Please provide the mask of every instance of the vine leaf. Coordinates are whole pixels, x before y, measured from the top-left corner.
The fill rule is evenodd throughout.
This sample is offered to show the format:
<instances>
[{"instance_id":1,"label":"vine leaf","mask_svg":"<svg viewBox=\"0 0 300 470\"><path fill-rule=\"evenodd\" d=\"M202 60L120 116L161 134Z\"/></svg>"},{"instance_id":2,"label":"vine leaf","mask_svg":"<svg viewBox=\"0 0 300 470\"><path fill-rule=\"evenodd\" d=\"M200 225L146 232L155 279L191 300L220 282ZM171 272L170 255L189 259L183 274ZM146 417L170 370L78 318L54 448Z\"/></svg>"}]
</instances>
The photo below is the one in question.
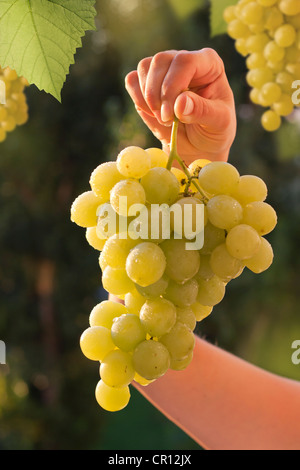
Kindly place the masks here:
<instances>
[{"instance_id":1,"label":"vine leaf","mask_svg":"<svg viewBox=\"0 0 300 470\"><path fill-rule=\"evenodd\" d=\"M231 5L236 5L239 0L210 0L211 3L210 20L211 37L222 34L227 32L227 25L223 17L223 13L226 8Z\"/></svg>"},{"instance_id":2,"label":"vine leaf","mask_svg":"<svg viewBox=\"0 0 300 470\"><path fill-rule=\"evenodd\" d=\"M15 70L19 76L24 76L30 84L35 84L39 89L51 94L59 101L61 101L61 91L69 71L70 65L74 63L74 57L77 48L82 47L82 38L88 30L94 30L96 11L94 7L95 0L0 0L0 65L4 68L8 66Z\"/></svg>"}]
</instances>

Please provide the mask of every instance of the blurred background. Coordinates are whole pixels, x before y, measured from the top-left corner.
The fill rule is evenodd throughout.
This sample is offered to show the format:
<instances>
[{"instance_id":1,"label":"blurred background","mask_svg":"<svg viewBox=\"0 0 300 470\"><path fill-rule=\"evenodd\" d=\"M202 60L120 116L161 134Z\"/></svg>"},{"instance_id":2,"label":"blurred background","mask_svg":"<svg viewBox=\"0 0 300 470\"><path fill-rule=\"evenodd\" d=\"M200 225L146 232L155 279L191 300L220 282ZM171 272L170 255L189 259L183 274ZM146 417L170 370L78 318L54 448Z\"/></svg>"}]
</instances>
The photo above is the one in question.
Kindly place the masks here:
<instances>
[{"instance_id":1,"label":"blurred background","mask_svg":"<svg viewBox=\"0 0 300 470\"><path fill-rule=\"evenodd\" d=\"M197 0L102 0L97 3L97 31L88 33L77 55L62 93L62 104L34 87L27 90L30 113L30 121L9 135L0 149L0 339L6 342L8 364L0 366L0 449L65 449L152 450L201 449L198 445L164 417L133 389L129 406L119 413L111 414L100 409L94 397L94 390L99 378L97 365L83 357L79 347L79 337L87 326L90 310L107 295L102 287L97 253L86 243L84 231L70 222L70 206L75 197L89 188L88 182L92 170L102 162L115 159L119 151L129 144L146 148L160 145L139 118L124 88L124 76L136 67L140 59L166 49L196 49L213 46L222 57L235 95L238 120L238 133L229 159L242 173L261 176L270 188L268 201L278 212L279 220L278 227L268 239L274 247L275 259L272 269L259 276L245 271L241 278L230 284L225 299L197 329L198 334L225 349L269 371L295 379L300 379L300 367L291 363L292 341L300 339L299 302L300 262L299 251L300 227L300 119L297 113L287 120L276 134L267 134L260 125L261 108L250 104L244 59L235 51L233 41L225 35L210 39L208 2Z\"/></svg>"}]
</instances>

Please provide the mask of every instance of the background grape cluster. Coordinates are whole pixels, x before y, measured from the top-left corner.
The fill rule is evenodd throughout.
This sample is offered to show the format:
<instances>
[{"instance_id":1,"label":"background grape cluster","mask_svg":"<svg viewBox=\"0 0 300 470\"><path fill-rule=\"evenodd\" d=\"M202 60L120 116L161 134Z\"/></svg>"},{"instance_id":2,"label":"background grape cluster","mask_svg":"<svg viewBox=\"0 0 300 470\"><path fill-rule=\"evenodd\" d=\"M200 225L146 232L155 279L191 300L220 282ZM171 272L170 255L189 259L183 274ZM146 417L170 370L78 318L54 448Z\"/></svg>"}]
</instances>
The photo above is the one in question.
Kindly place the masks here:
<instances>
[{"instance_id":1,"label":"background grape cluster","mask_svg":"<svg viewBox=\"0 0 300 470\"><path fill-rule=\"evenodd\" d=\"M0 143L5 140L8 132L14 131L17 126L20 126L26 123L28 119L28 108L26 98L24 91L25 87L28 86L28 81L22 77L18 77L16 72L8 67L4 69L0 68L0 81L4 82L5 86L6 104L0 104Z\"/></svg>"},{"instance_id":2,"label":"background grape cluster","mask_svg":"<svg viewBox=\"0 0 300 470\"><path fill-rule=\"evenodd\" d=\"M85 356L91 360L100 362L100 380L96 389L96 400L107 411L118 411L126 406L130 398L129 386L134 380L144 386L160 378L170 369L178 371L184 370L192 361L195 344L194 330L197 323L211 314L213 307L224 299L227 284L241 275L245 267L256 273L260 273L268 269L273 261L273 251L271 245L264 237L274 229L277 223L276 211L266 202L267 188L263 180L251 175L241 176L235 167L228 163L197 160L187 168L167 170L168 156L162 150L153 148L146 151L138 147L127 147L119 154L116 162L103 163L96 168L90 178L91 190L80 195L74 202L71 209L71 220L86 229L86 238L90 245L101 252L99 260L102 273L102 283L106 291L124 301L124 306L111 300L103 301L92 310L90 317L90 326L81 336L80 345ZM170 237L165 236L160 220L156 235L152 235L152 207L156 204L182 208L179 225L176 216L170 217ZM186 244L195 238L197 231L204 231L204 245L199 249L187 249ZM134 204L142 204L139 215L145 211L143 219L130 214L130 207ZM203 225L196 228L196 209L199 204L203 209ZM189 233L184 211L190 205L191 228ZM117 222L114 228L106 221L113 217ZM126 205L122 204L121 195L126 199Z\"/></svg>"},{"instance_id":3,"label":"background grape cluster","mask_svg":"<svg viewBox=\"0 0 300 470\"><path fill-rule=\"evenodd\" d=\"M263 113L261 121L264 128L268 131L276 131L281 125L282 117L291 114L294 108L294 104L292 100L293 88L293 83L300 78L300 0L240 0L236 5L225 8L224 17L228 25L228 33L235 41L235 45L238 52L247 58L246 63L248 69L247 82L252 88L250 95L251 100L255 103L269 109Z\"/></svg>"}]
</instances>

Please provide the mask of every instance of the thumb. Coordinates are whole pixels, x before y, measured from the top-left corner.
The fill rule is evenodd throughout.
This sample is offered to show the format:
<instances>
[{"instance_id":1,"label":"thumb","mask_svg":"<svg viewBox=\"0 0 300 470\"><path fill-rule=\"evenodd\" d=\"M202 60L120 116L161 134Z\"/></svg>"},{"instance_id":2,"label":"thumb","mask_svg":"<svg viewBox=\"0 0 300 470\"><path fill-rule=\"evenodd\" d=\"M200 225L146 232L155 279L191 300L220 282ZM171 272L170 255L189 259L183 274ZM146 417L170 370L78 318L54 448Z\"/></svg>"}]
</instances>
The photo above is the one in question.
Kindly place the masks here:
<instances>
[{"instance_id":1,"label":"thumb","mask_svg":"<svg viewBox=\"0 0 300 470\"><path fill-rule=\"evenodd\" d=\"M227 104L220 100L213 100L204 98L192 92L183 92L176 100L174 110L177 117L182 123L189 124L197 124L206 126L213 131L222 130L227 127L230 122L230 109Z\"/></svg>"}]
</instances>

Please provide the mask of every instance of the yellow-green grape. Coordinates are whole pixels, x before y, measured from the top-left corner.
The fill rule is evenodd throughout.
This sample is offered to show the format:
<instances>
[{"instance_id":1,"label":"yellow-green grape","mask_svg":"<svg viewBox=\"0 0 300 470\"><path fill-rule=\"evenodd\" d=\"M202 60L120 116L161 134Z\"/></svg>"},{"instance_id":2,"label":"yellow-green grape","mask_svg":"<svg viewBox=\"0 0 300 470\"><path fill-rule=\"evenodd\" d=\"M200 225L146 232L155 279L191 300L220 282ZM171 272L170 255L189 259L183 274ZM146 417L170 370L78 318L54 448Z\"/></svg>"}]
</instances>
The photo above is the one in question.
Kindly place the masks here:
<instances>
[{"instance_id":1,"label":"yellow-green grape","mask_svg":"<svg viewBox=\"0 0 300 470\"><path fill-rule=\"evenodd\" d=\"M166 168L168 161L168 155L162 150L158 148L147 148L146 151L150 157L151 163L151 168L159 167Z\"/></svg>"},{"instance_id":2,"label":"yellow-green grape","mask_svg":"<svg viewBox=\"0 0 300 470\"><path fill-rule=\"evenodd\" d=\"M204 191L212 195L226 194L230 194L235 191L235 190L238 185L240 176L238 170L232 165L226 162L213 162L207 165L200 171L198 179L201 187Z\"/></svg>"},{"instance_id":3,"label":"yellow-green grape","mask_svg":"<svg viewBox=\"0 0 300 470\"><path fill-rule=\"evenodd\" d=\"M274 77L273 71L267 67L262 67L260 68L250 69L246 76L246 80L249 85L253 88L257 88L260 89L265 83L272 82Z\"/></svg>"},{"instance_id":4,"label":"yellow-green grape","mask_svg":"<svg viewBox=\"0 0 300 470\"><path fill-rule=\"evenodd\" d=\"M208 203L207 206L209 221L215 226L221 229L229 230L240 223L243 217L243 209L240 203L235 199L230 196L224 195L214 196Z\"/></svg>"},{"instance_id":5,"label":"yellow-green grape","mask_svg":"<svg viewBox=\"0 0 300 470\"><path fill-rule=\"evenodd\" d=\"M133 354L133 361L134 367L137 373L141 376L148 380L153 380L157 379L165 374L169 368L170 364L170 355L167 348L159 341L150 340L146 340L138 345L135 350Z\"/></svg>"},{"instance_id":6,"label":"yellow-green grape","mask_svg":"<svg viewBox=\"0 0 300 470\"><path fill-rule=\"evenodd\" d=\"M259 21L261 22L255 24L249 25L249 30L252 32L250 33L259 34L265 31L265 25L263 20Z\"/></svg>"},{"instance_id":7,"label":"yellow-green grape","mask_svg":"<svg viewBox=\"0 0 300 470\"><path fill-rule=\"evenodd\" d=\"M90 184L91 188L96 195L100 197L105 201L109 201L110 197L110 192L113 187L124 178L118 171L116 162L105 162L98 166L92 173L90 179Z\"/></svg>"},{"instance_id":8,"label":"yellow-green grape","mask_svg":"<svg viewBox=\"0 0 300 470\"><path fill-rule=\"evenodd\" d=\"M159 297L164 295L168 286L169 282L167 276L163 275L157 282L148 286L144 287L137 285L136 284L136 288L140 295L144 296L144 300Z\"/></svg>"},{"instance_id":9,"label":"yellow-green grape","mask_svg":"<svg viewBox=\"0 0 300 470\"><path fill-rule=\"evenodd\" d=\"M261 104L264 106L270 106L275 102L279 101L282 94L281 87L277 84L272 82L270 83L265 83L261 89Z\"/></svg>"},{"instance_id":10,"label":"yellow-green grape","mask_svg":"<svg viewBox=\"0 0 300 470\"><path fill-rule=\"evenodd\" d=\"M275 33L274 38L277 44L281 47L286 48L292 46L296 39L296 33L295 29L292 25L288 24L284 24L277 29Z\"/></svg>"},{"instance_id":11,"label":"yellow-green grape","mask_svg":"<svg viewBox=\"0 0 300 470\"><path fill-rule=\"evenodd\" d=\"M213 307L203 305L198 302L195 302L191 307L192 311L194 312L195 316L197 322L200 322L206 318L212 313L213 309Z\"/></svg>"},{"instance_id":12,"label":"yellow-green grape","mask_svg":"<svg viewBox=\"0 0 300 470\"><path fill-rule=\"evenodd\" d=\"M97 385L95 393L96 399L99 405L105 410L110 412L114 412L119 411L123 409L128 405L130 398L130 391L128 386L120 388L116 388L110 387L103 382L103 380L100 380Z\"/></svg>"},{"instance_id":13,"label":"yellow-green grape","mask_svg":"<svg viewBox=\"0 0 300 470\"><path fill-rule=\"evenodd\" d=\"M264 10L262 6L254 1L252 1L244 6L241 13L241 19L244 23L248 25L255 24L260 22L263 16Z\"/></svg>"},{"instance_id":14,"label":"yellow-green grape","mask_svg":"<svg viewBox=\"0 0 300 470\"><path fill-rule=\"evenodd\" d=\"M151 204L166 204L170 205L174 203L177 198L180 191L180 185L175 175L166 169L164 168L158 167L150 169L146 175L141 179L141 184L145 190L146 198L147 202Z\"/></svg>"},{"instance_id":15,"label":"yellow-green grape","mask_svg":"<svg viewBox=\"0 0 300 470\"><path fill-rule=\"evenodd\" d=\"M107 265L113 268L125 269L126 260L130 252L139 242L130 238L128 233L119 233L112 236L107 240L103 249L103 255L105 258Z\"/></svg>"},{"instance_id":16,"label":"yellow-green grape","mask_svg":"<svg viewBox=\"0 0 300 470\"><path fill-rule=\"evenodd\" d=\"M170 332L160 338L161 343L166 347L170 355L172 361L175 360L182 360L188 356L193 352L195 345L195 337L193 333L184 323L176 322Z\"/></svg>"},{"instance_id":17,"label":"yellow-green grape","mask_svg":"<svg viewBox=\"0 0 300 470\"><path fill-rule=\"evenodd\" d=\"M102 326L95 326L87 329L82 333L80 340L80 345L82 352L84 356L91 360L96 361L102 361L105 356L116 347L114 344L111 337L111 333L109 329Z\"/></svg>"},{"instance_id":18,"label":"yellow-green grape","mask_svg":"<svg viewBox=\"0 0 300 470\"><path fill-rule=\"evenodd\" d=\"M198 177L201 170L206 166L212 163L210 160L206 159L196 159L189 165L188 169L191 176L195 176Z\"/></svg>"},{"instance_id":19,"label":"yellow-green grape","mask_svg":"<svg viewBox=\"0 0 300 470\"><path fill-rule=\"evenodd\" d=\"M281 61L284 57L285 53L285 49L284 48L279 46L275 41L271 41L265 46L264 51L264 57L268 60L276 62L277 61Z\"/></svg>"},{"instance_id":20,"label":"yellow-green grape","mask_svg":"<svg viewBox=\"0 0 300 470\"><path fill-rule=\"evenodd\" d=\"M173 303L166 299L162 298L157 298L159 299L147 300L142 307L140 313L140 319L143 326L147 333L152 337L156 337L158 338L165 334L169 332L174 325L176 321L176 309Z\"/></svg>"},{"instance_id":21,"label":"yellow-green grape","mask_svg":"<svg viewBox=\"0 0 300 470\"><path fill-rule=\"evenodd\" d=\"M146 339L146 331L140 319L137 315L133 314L126 314L114 319L111 329L111 336L114 343L118 348L124 351L129 352L134 350L137 345Z\"/></svg>"},{"instance_id":22,"label":"yellow-green grape","mask_svg":"<svg viewBox=\"0 0 300 470\"><path fill-rule=\"evenodd\" d=\"M226 245L227 249L231 256L240 260L244 260L249 259L254 256L259 249L261 243L261 239L256 230L252 226L244 224L242 224L233 228L228 234L226 240Z\"/></svg>"},{"instance_id":23,"label":"yellow-green grape","mask_svg":"<svg viewBox=\"0 0 300 470\"><path fill-rule=\"evenodd\" d=\"M291 95L286 94L282 94L280 100L276 102L273 103L272 108L277 115L282 116L287 116L292 113L294 109L294 105L292 101Z\"/></svg>"},{"instance_id":24,"label":"yellow-green grape","mask_svg":"<svg viewBox=\"0 0 300 470\"><path fill-rule=\"evenodd\" d=\"M196 324L197 323L195 314L192 309L191 307L183 307L181 308L177 308L177 321L185 325L192 331L194 331Z\"/></svg>"},{"instance_id":25,"label":"yellow-green grape","mask_svg":"<svg viewBox=\"0 0 300 470\"><path fill-rule=\"evenodd\" d=\"M136 372L134 377L134 381L143 386L144 387L145 387L154 382L156 380L148 380L141 376Z\"/></svg>"},{"instance_id":26,"label":"yellow-green grape","mask_svg":"<svg viewBox=\"0 0 300 470\"><path fill-rule=\"evenodd\" d=\"M181 371L185 370L192 361L193 359L193 352L191 352L187 357L181 360L171 360L170 367L170 369L177 371Z\"/></svg>"},{"instance_id":27,"label":"yellow-green grape","mask_svg":"<svg viewBox=\"0 0 300 470\"><path fill-rule=\"evenodd\" d=\"M227 31L228 29L228 34L231 38L236 40L240 38L247 37L250 33L248 26L243 23L240 19L235 19L229 23L228 26Z\"/></svg>"},{"instance_id":28,"label":"yellow-green grape","mask_svg":"<svg viewBox=\"0 0 300 470\"><path fill-rule=\"evenodd\" d=\"M290 16L298 15L300 12L300 5L298 0L281 0L279 3L279 7L283 14L288 15L286 16L292 15Z\"/></svg>"},{"instance_id":29,"label":"yellow-green grape","mask_svg":"<svg viewBox=\"0 0 300 470\"><path fill-rule=\"evenodd\" d=\"M239 184L236 191L233 196L237 200L244 206L252 202L258 201L262 202L266 200L268 193L268 189L264 181L260 178L256 176L252 175L243 175L240 179Z\"/></svg>"},{"instance_id":30,"label":"yellow-green grape","mask_svg":"<svg viewBox=\"0 0 300 470\"><path fill-rule=\"evenodd\" d=\"M211 256L209 255L202 255L201 253L201 261L200 268L198 272L195 277L198 281L202 279L211 279L214 275L214 273L211 268L210 261ZM224 243L225 241L225 236L224 238Z\"/></svg>"},{"instance_id":31,"label":"yellow-green grape","mask_svg":"<svg viewBox=\"0 0 300 470\"><path fill-rule=\"evenodd\" d=\"M266 63L267 67L269 67L275 75L281 72L285 67L285 60L281 60L283 61L267 61ZM276 81L276 76L275 79Z\"/></svg>"},{"instance_id":32,"label":"yellow-green grape","mask_svg":"<svg viewBox=\"0 0 300 470\"><path fill-rule=\"evenodd\" d=\"M270 7L278 3L278 0L257 0L257 3L264 7Z\"/></svg>"},{"instance_id":33,"label":"yellow-green grape","mask_svg":"<svg viewBox=\"0 0 300 470\"><path fill-rule=\"evenodd\" d=\"M234 20L236 19L235 9L235 5L231 5L227 7L226 7L223 12L223 17L226 23L230 23Z\"/></svg>"},{"instance_id":34,"label":"yellow-green grape","mask_svg":"<svg viewBox=\"0 0 300 470\"><path fill-rule=\"evenodd\" d=\"M198 271L200 266L200 256L199 251L195 250L187 250L186 245L187 241L183 239L171 239L163 242L160 246L164 253L166 257L166 267L165 274L171 279L179 283L183 283L194 277Z\"/></svg>"},{"instance_id":35,"label":"yellow-green grape","mask_svg":"<svg viewBox=\"0 0 300 470\"><path fill-rule=\"evenodd\" d=\"M164 253L160 247L153 243L145 242L136 246L129 254L126 261L126 271L130 279L140 286L145 287L149 286L158 281L164 273L166 266L166 259Z\"/></svg>"},{"instance_id":36,"label":"yellow-green grape","mask_svg":"<svg viewBox=\"0 0 300 470\"><path fill-rule=\"evenodd\" d=\"M170 208L171 213L170 216L170 224L172 231L181 237L184 237L188 239L194 238L196 234L198 234L204 230L204 210L205 206L199 199L192 197L185 197L180 199L174 204Z\"/></svg>"},{"instance_id":37,"label":"yellow-green grape","mask_svg":"<svg viewBox=\"0 0 300 470\"><path fill-rule=\"evenodd\" d=\"M183 284L179 284L174 281L170 281L164 296L174 304L178 307L183 307L192 305L196 300L198 292L198 284L195 278L189 280Z\"/></svg>"},{"instance_id":38,"label":"yellow-green grape","mask_svg":"<svg viewBox=\"0 0 300 470\"><path fill-rule=\"evenodd\" d=\"M288 18L289 23L297 29L300 29L300 13L298 14Z\"/></svg>"},{"instance_id":39,"label":"yellow-green grape","mask_svg":"<svg viewBox=\"0 0 300 470\"><path fill-rule=\"evenodd\" d=\"M171 169L171 173L175 176L179 183L180 187L180 191L182 191L184 190L188 180L187 181L187 177L183 171L177 168L173 167Z\"/></svg>"},{"instance_id":40,"label":"yellow-green grape","mask_svg":"<svg viewBox=\"0 0 300 470\"><path fill-rule=\"evenodd\" d=\"M149 154L143 149L135 146L131 146L126 148L120 152L117 158L117 168L120 173L126 178L131 178L140 179L150 170L151 166L151 159Z\"/></svg>"},{"instance_id":41,"label":"yellow-green grape","mask_svg":"<svg viewBox=\"0 0 300 470\"><path fill-rule=\"evenodd\" d=\"M97 210L100 205L104 202L101 198L96 196L92 191L87 191L78 196L73 203L71 209L71 221L75 223L79 226L84 228L93 227L97 226Z\"/></svg>"},{"instance_id":42,"label":"yellow-green grape","mask_svg":"<svg viewBox=\"0 0 300 470\"><path fill-rule=\"evenodd\" d=\"M105 356L100 366L100 376L104 383L110 387L121 388L129 385L132 381L134 379L135 371L133 366L132 357L129 353L119 350L113 350Z\"/></svg>"},{"instance_id":43,"label":"yellow-green grape","mask_svg":"<svg viewBox=\"0 0 300 470\"><path fill-rule=\"evenodd\" d=\"M276 112L272 110L268 110L262 115L261 122L264 129L269 132L273 132L279 129L281 125L281 118Z\"/></svg>"},{"instance_id":44,"label":"yellow-green grape","mask_svg":"<svg viewBox=\"0 0 300 470\"><path fill-rule=\"evenodd\" d=\"M264 54L262 54L258 52L254 52L256 53L252 53L247 57L246 62L247 67L249 70L259 68L265 67L266 63L266 61L263 55Z\"/></svg>"},{"instance_id":45,"label":"yellow-green grape","mask_svg":"<svg viewBox=\"0 0 300 470\"><path fill-rule=\"evenodd\" d=\"M234 46L235 44L235 48L239 54L245 57L249 54L249 50L247 46L247 39L245 38L240 38L236 40Z\"/></svg>"},{"instance_id":46,"label":"yellow-green grape","mask_svg":"<svg viewBox=\"0 0 300 470\"><path fill-rule=\"evenodd\" d=\"M97 231L97 227L88 227L86 231L86 237L87 241L91 247L98 251L102 251L106 242L106 239L102 238L99 238Z\"/></svg>"},{"instance_id":47,"label":"yellow-green grape","mask_svg":"<svg viewBox=\"0 0 300 470\"><path fill-rule=\"evenodd\" d=\"M202 259L202 254L206 255L211 254L214 249L220 244L225 242L226 233L224 229L221 229L213 225L212 225L209 221L204 230L204 245L200 251L201 255L201 261Z\"/></svg>"},{"instance_id":48,"label":"yellow-green grape","mask_svg":"<svg viewBox=\"0 0 300 470\"><path fill-rule=\"evenodd\" d=\"M268 43L269 43L270 39L267 34L263 33L258 34L250 35L246 40L246 47L248 51L248 53L261 53L263 54L264 49ZM261 66L264 67L264 65Z\"/></svg>"},{"instance_id":49,"label":"yellow-green grape","mask_svg":"<svg viewBox=\"0 0 300 470\"><path fill-rule=\"evenodd\" d=\"M274 257L274 253L271 245L265 238L261 238L261 244L259 249L255 255L250 259L245 261L245 266L253 272L259 274L265 271L270 267L273 262Z\"/></svg>"},{"instance_id":50,"label":"yellow-green grape","mask_svg":"<svg viewBox=\"0 0 300 470\"><path fill-rule=\"evenodd\" d=\"M97 326L101 326L106 328L111 329L113 322L114 318L116 318L122 315L127 313L127 309L123 304L109 300L105 300L95 306L92 310L90 314L89 321L91 327Z\"/></svg>"},{"instance_id":51,"label":"yellow-green grape","mask_svg":"<svg viewBox=\"0 0 300 470\"><path fill-rule=\"evenodd\" d=\"M128 276L125 269L110 268L110 266L106 266L103 272L102 279L103 288L108 292L113 295L119 296L120 295L125 295L129 292L133 291L135 287L133 282Z\"/></svg>"},{"instance_id":52,"label":"yellow-green grape","mask_svg":"<svg viewBox=\"0 0 300 470\"><path fill-rule=\"evenodd\" d=\"M251 226L257 231L260 236L263 236L272 232L277 224L277 215L275 210L268 203L262 202L254 202L247 205L244 210L243 223Z\"/></svg>"},{"instance_id":53,"label":"yellow-green grape","mask_svg":"<svg viewBox=\"0 0 300 470\"><path fill-rule=\"evenodd\" d=\"M139 315L141 308L145 302L146 299L136 290L134 291L126 294L125 297L125 305L129 313L137 315Z\"/></svg>"},{"instance_id":54,"label":"yellow-green grape","mask_svg":"<svg viewBox=\"0 0 300 470\"><path fill-rule=\"evenodd\" d=\"M252 88L250 92L250 100L255 104L260 105L260 90L256 88Z\"/></svg>"},{"instance_id":55,"label":"yellow-green grape","mask_svg":"<svg viewBox=\"0 0 300 470\"><path fill-rule=\"evenodd\" d=\"M276 76L276 83L280 85L284 93L290 93L294 79L293 75L285 71L281 71L283 72L279 72Z\"/></svg>"},{"instance_id":56,"label":"yellow-green grape","mask_svg":"<svg viewBox=\"0 0 300 470\"><path fill-rule=\"evenodd\" d=\"M286 71L291 74L295 76L296 77L300 76L300 63L288 63L286 66Z\"/></svg>"},{"instance_id":57,"label":"yellow-green grape","mask_svg":"<svg viewBox=\"0 0 300 470\"><path fill-rule=\"evenodd\" d=\"M264 21L265 29L269 31L270 32L275 30L281 25L284 23L284 17L282 13L277 7L278 6L275 6L271 8L267 8L265 11Z\"/></svg>"},{"instance_id":58,"label":"yellow-green grape","mask_svg":"<svg viewBox=\"0 0 300 470\"><path fill-rule=\"evenodd\" d=\"M204 306L213 307L218 304L222 301L225 295L226 288L225 284L217 275L208 280L203 280L199 281L199 287L197 299L197 302Z\"/></svg>"},{"instance_id":59,"label":"yellow-green grape","mask_svg":"<svg viewBox=\"0 0 300 470\"><path fill-rule=\"evenodd\" d=\"M211 256L210 264L213 272L216 275L225 282L228 282L237 276L241 271L243 267L243 263L238 259L230 254L227 249L226 244L223 244L216 247Z\"/></svg>"},{"instance_id":60,"label":"yellow-green grape","mask_svg":"<svg viewBox=\"0 0 300 470\"><path fill-rule=\"evenodd\" d=\"M142 185L137 181L127 179L129 180L123 180L117 183L112 189L110 193L110 202L113 208L118 214L122 216L126 216L130 215L130 210L131 206L135 204L139 204L144 205L146 201L146 197L144 189Z\"/></svg>"}]
</instances>

